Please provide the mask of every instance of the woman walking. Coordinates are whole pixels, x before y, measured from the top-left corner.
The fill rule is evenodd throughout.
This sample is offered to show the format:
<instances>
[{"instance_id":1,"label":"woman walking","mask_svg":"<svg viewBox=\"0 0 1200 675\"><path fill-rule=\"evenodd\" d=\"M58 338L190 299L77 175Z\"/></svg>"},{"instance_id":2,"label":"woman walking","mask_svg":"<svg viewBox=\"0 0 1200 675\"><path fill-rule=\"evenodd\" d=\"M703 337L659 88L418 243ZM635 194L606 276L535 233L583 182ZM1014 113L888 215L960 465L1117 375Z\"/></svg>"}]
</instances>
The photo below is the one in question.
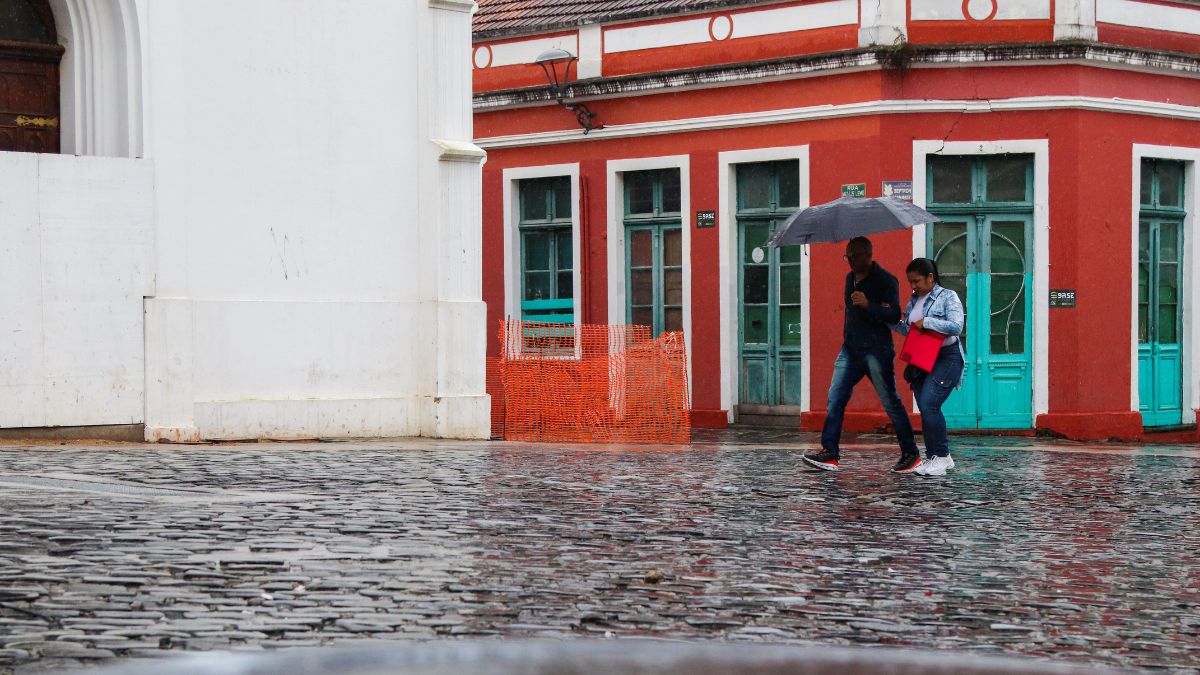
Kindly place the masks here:
<instances>
[{"instance_id":1,"label":"woman walking","mask_svg":"<svg viewBox=\"0 0 1200 675\"><path fill-rule=\"evenodd\" d=\"M965 315L962 302L955 292L940 285L940 278L935 260L916 257L906 268L907 279L913 292L905 310L903 319L891 328L904 336L913 328L936 332L946 336L931 371L927 372L910 365L905 369L905 379L909 381L916 398L921 415L926 451L925 460L914 469L914 473L929 476L941 476L954 467L954 460L950 457L947 425L941 408L952 391L961 384L965 360L960 338L965 324Z\"/></svg>"}]
</instances>

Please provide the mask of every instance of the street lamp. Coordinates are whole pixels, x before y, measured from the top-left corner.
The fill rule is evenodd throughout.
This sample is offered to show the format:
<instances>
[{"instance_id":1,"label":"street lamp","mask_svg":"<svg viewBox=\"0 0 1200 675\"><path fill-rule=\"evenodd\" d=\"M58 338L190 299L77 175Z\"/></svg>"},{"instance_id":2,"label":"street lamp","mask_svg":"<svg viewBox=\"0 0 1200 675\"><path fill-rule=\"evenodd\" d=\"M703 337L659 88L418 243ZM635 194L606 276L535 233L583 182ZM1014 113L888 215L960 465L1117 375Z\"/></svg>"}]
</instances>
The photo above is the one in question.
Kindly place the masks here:
<instances>
[{"instance_id":1,"label":"street lamp","mask_svg":"<svg viewBox=\"0 0 1200 675\"><path fill-rule=\"evenodd\" d=\"M570 78L571 66L577 61L577 57L562 49L554 48L544 52L535 59L534 63L541 67L546 76L552 95L559 104L568 110L574 112L578 122L585 134L594 129L602 129L604 124L596 125L592 124L595 113L582 103L572 103L564 101L565 87Z\"/></svg>"}]
</instances>

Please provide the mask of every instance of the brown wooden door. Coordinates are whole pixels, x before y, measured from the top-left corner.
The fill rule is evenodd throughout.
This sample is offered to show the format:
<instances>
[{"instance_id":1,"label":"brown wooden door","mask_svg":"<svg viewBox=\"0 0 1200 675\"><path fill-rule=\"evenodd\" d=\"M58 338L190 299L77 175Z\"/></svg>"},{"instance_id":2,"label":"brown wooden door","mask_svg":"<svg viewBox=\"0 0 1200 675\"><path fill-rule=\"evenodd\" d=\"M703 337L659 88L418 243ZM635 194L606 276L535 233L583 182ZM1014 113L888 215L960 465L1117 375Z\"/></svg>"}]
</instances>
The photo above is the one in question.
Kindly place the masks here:
<instances>
[{"instance_id":1,"label":"brown wooden door","mask_svg":"<svg viewBox=\"0 0 1200 675\"><path fill-rule=\"evenodd\" d=\"M57 44L57 33L47 0L0 0L0 151L18 151L56 153L60 151L59 71L63 48Z\"/></svg>"}]
</instances>

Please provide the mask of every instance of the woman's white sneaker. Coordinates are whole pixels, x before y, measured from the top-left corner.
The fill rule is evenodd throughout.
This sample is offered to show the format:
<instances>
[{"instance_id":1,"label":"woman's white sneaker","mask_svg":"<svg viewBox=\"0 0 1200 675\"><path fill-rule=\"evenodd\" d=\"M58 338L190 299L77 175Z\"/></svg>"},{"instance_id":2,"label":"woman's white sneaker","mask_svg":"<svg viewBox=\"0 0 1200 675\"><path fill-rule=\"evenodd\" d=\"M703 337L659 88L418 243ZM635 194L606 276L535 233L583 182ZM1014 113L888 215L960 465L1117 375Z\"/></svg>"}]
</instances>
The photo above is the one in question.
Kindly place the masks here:
<instances>
[{"instance_id":1,"label":"woman's white sneaker","mask_svg":"<svg viewBox=\"0 0 1200 675\"><path fill-rule=\"evenodd\" d=\"M950 456L944 457L936 457L928 458L922 463L921 468L924 471L918 471L921 475L928 476L944 476L947 471L954 468L954 461Z\"/></svg>"}]
</instances>

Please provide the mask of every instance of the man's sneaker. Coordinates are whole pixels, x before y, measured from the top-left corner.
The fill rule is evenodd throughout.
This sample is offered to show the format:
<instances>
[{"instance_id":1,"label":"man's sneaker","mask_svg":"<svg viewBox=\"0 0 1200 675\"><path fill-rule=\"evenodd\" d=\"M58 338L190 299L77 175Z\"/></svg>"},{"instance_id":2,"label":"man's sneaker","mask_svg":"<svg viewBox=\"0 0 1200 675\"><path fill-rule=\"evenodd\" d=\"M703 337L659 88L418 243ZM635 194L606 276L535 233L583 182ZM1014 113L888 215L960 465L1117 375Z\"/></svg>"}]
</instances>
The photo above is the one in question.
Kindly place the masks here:
<instances>
[{"instance_id":1,"label":"man's sneaker","mask_svg":"<svg viewBox=\"0 0 1200 675\"><path fill-rule=\"evenodd\" d=\"M926 468L921 473L921 475L928 476L944 476L947 471L954 468L953 458L947 457L936 457L928 458L925 463Z\"/></svg>"},{"instance_id":2,"label":"man's sneaker","mask_svg":"<svg viewBox=\"0 0 1200 675\"><path fill-rule=\"evenodd\" d=\"M807 463L822 470L829 471L835 471L839 470L839 456L827 450L823 450L819 453L815 454L806 454L801 457Z\"/></svg>"},{"instance_id":3,"label":"man's sneaker","mask_svg":"<svg viewBox=\"0 0 1200 675\"><path fill-rule=\"evenodd\" d=\"M922 466L922 461L918 453L903 453L897 463L892 467L891 471L895 473L912 473Z\"/></svg>"}]
</instances>

